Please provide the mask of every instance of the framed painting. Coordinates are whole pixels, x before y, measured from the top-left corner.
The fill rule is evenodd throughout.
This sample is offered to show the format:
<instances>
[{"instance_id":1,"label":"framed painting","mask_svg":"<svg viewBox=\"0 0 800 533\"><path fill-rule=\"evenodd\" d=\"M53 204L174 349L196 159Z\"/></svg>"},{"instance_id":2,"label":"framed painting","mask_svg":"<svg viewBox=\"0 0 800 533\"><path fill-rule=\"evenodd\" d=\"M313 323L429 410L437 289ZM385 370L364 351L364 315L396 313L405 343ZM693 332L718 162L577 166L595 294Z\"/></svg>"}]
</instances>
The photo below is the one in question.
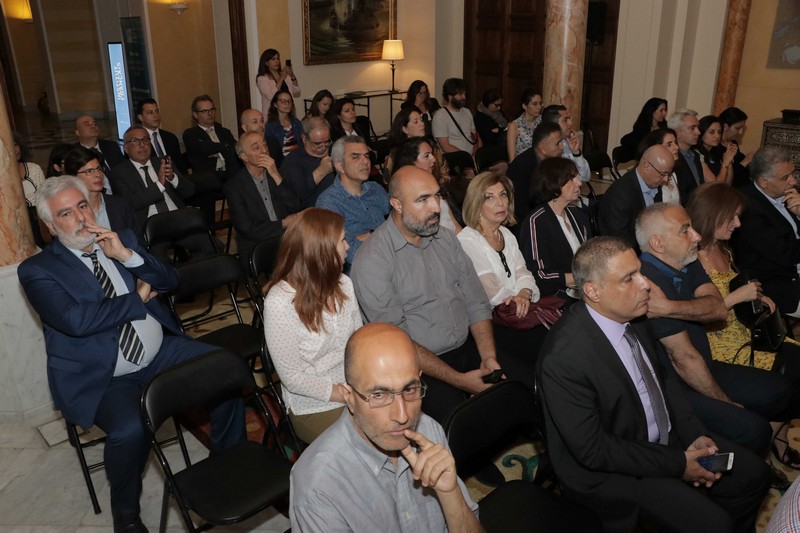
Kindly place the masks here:
<instances>
[{"instance_id":1,"label":"framed painting","mask_svg":"<svg viewBox=\"0 0 800 533\"><path fill-rule=\"evenodd\" d=\"M396 38L396 0L303 0L304 65L312 65L379 60L381 58L383 41Z\"/></svg>"}]
</instances>

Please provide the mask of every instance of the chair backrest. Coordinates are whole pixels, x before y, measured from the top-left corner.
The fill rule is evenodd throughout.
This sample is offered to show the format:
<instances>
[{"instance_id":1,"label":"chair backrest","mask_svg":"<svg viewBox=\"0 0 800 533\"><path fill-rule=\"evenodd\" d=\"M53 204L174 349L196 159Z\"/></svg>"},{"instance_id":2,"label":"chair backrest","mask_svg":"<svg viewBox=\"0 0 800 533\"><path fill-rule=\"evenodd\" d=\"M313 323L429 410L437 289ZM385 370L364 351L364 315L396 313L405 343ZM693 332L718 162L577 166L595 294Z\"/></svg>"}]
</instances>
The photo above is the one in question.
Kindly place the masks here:
<instances>
[{"instance_id":1,"label":"chair backrest","mask_svg":"<svg viewBox=\"0 0 800 533\"><path fill-rule=\"evenodd\" d=\"M475 155L475 159L478 169L482 171L486 170L494 164L500 161L508 161L508 156L507 147L504 145L498 145L494 146L485 146L478 149Z\"/></svg>"},{"instance_id":2,"label":"chair backrest","mask_svg":"<svg viewBox=\"0 0 800 533\"><path fill-rule=\"evenodd\" d=\"M229 255L217 255L182 264L176 267L179 275L179 286L173 294L178 300L213 290L224 285L240 283L246 283L246 277L240 261Z\"/></svg>"},{"instance_id":3,"label":"chair backrest","mask_svg":"<svg viewBox=\"0 0 800 533\"><path fill-rule=\"evenodd\" d=\"M621 146L616 146L612 151L612 158L613 168L619 178L620 175L619 166L635 159L635 155L630 153L625 147Z\"/></svg>"},{"instance_id":4,"label":"chair backrest","mask_svg":"<svg viewBox=\"0 0 800 533\"><path fill-rule=\"evenodd\" d=\"M444 153L443 155L450 169L462 174L467 169L474 169L475 163L472 157L468 152L462 151L456 151L458 152Z\"/></svg>"},{"instance_id":5,"label":"chair backrest","mask_svg":"<svg viewBox=\"0 0 800 533\"><path fill-rule=\"evenodd\" d=\"M511 435L515 435L523 428L533 429L536 425L536 417L534 411L534 395L526 385L515 381L504 381L463 402L450 413L443 424L446 432L451 451L455 459L457 468L461 467L472 458L507 441Z\"/></svg>"},{"instance_id":6,"label":"chair backrest","mask_svg":"<svg viewBox=\"0 0 800 533\"><path fill-rule=\"evenodd\" d=\"M614 173L614 168L611 159L606 152L598 150L584 153L584 156L592 172L598 172L602 180L603 176L603 169L608 168L612 178L616 179L616 175Z\"/></svg>"},{"instance_id":7,"label":"chair backrest","mask_svg":"<svg viewBox=\"0 0 800 533\"><path fill-rule=\"evenodd\" d=\"M146 427L154 434L162 424L173 416L187 412L193 407L209 405L229 397L240 396L247 390L256 390L256 385L249 367L243 358L227 350L219 349L170 368L154 377L144 389L141 401L141 411Z\"/></svg>"},{"instance_id":8,"label":"chair backrest","mask_svg":"<svg viewBox=\"0 0 800 533\"><path fill-rule=\"evenodd\" d=\"M187 207L164 213L159 213L148 218L145 227L145 237L149 247L162 243L173 243L191 235L199 234L210 235L209 227L199 209L192 207Z\"/></svg>"},{"instance_id":9,"label":"chair backrest","mask_svg":"<svg viewBox=\"0 0 800 533\"><path fill-rule=\"evenodd\" d=\"M278 235L261 241L255 245L252 249L249 263L250 267L250 275L257 284L257 288L261 281L262 275L267 282L271 277L275 267L279 248L282 236Z\"/></svg>"}]
</instances>

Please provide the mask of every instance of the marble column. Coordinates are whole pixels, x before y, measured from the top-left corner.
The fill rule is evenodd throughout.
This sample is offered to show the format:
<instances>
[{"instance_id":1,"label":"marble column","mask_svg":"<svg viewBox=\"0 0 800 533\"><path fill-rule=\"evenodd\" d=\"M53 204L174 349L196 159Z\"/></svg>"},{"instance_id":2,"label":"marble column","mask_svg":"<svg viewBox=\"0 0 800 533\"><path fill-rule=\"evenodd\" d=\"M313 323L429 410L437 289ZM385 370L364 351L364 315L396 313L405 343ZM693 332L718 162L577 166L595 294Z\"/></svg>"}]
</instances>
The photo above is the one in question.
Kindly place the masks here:
<instances>
[{"instance_id":1,"label":"marble column","mask_svg":"<svg viewBox=\"0 0 800 533\"><path fill-rule=\"evenodd\" d=\"M0 422L50 419L56 416L48 387L46 368L46 358L41 324L37 315L27 302L17 276L17 265L36 251L14 152L6 99L0 93L0 342ZM6 89L0 81L0 89L4 94Z\"/></svg>"},{"instance_id":2,"label":"marble column","mask_svg":"<svg viewBox=\"0 0 800 533\"><path fill-rule=\"evenodd\" d=\"M726 29L723 42L713 110L714 114L718 114L726 108L734 105L737 87L751 4L751 0L730 0L727 13Z\"/></svg>"},{"instance_id":3,"label":"marble column","mask_svg":"<svg viewBox=\"0 0 800 533\"><path fill-rule=\"evenodd\" d=\"M588 10L588 0L547 0L547 13L545 43L543 81L543 100L545 105L564 104L569 110L576 130L580 122Z\"/></svg>"}]
</instances>

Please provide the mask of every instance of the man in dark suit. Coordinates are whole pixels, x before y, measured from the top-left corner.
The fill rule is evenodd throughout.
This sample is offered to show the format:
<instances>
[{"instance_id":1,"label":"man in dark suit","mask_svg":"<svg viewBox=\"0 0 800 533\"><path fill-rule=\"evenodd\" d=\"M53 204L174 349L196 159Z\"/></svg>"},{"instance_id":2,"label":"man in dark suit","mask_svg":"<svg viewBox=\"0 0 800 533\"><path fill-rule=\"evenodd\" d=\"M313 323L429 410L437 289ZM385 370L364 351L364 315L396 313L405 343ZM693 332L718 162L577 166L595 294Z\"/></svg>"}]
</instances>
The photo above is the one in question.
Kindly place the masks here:
<instances>
[{"instance_id":1,"label":"man in dark suit","mask_svg":"<svg viewBox=\"0 0 800 533\"><path fill-rule=\"evenodd\" d=\"M692 149L698 142L700 136L699 127L698 113L692 109L682 108L671 115L668 121L668 127L675 130L679 149L678 159L675 163L675 174L682 204L685 205L693 189L700 185L705 181L699 153Z\"/></svg>"},{"instance_id":2,"label":"man in dark suit","mask_svg":"<svg viewBox=\"0 0 800 533\"><path fill-rule=\"evenodd\" d=\"M299 200L283 178L269 154L263 133L249 132L242 135L236 145L237 152L246 167L225 183L224 192L229 203L230 215L237 233L237 240L240 257L245 266L249 268L250 251L255 244L270 237L280 235L302 207Z\"/></svg>"},{"instance_id":3,"label":"man in dark suit","mask_svg":"<svg viewBox=\"0 0 800 533\"><path fill-rule=\"evenodd\" d=\"M135 110L136 117L139 122L146 130L151 139L151 144L154 152L157 157L163 157L167 154L171 159L172 165L184 176L188 176L188 164L183 156L178 138L175 134L161 128L161 121L160 110L157 102L153 99L149 98L138 103Z\"/></svg>"},{"instance_id":4,"label":"man in dark suit","mask_svg":"<svg viewBox=\"0 0 800 533\"><path fill-rule=\"evenodd\" d=\"M48 378L55 405L70 422L87 427L97 424L108 436L104 451L105 471L109 480L115 532L147 532L140 519L141 476L150 451L140 418L139 407L142 390L151 378L161 371L214 349L187 337L164 305L155 298L157 292L173 290L179 280L174 269L153 257L137 244L132 232L125 230L118 233L96 225L83 183L72 176L49 178L37 193L37 212L57 239L41 253L30 257L19 266L18 276L29 301L43 321L48 364ZM227 401L212 408L212 452L218 452L244 438L244 414L241 402Z\"/></svg>"},{"instance_id":5,"label":"man in dark suit","mask_svg":"<svg viewBox=\"0 0 800 533\"><path fill-rule=\"evenodd\" d=\"M797 179L791 154L782 148L765 146L755 153L749 167L752 181L742 188L749 201L741 216L741 227L734 232L732 241L737 261L737 266L751 278L760 280L765 294L775 302L782 313L800 318L800 277L798 271L800 260L800 194L797 190Z\"/></svg>"},{"instance_id":6,"label":"man in dark suit","mask_svg":"<svg viewBox=\"0 0 800 533\"><path fill-rule=\"evenodd\" d=\"M518 222L525 220L535 204L532 193L534 171L541 160L553 157L562 157L562 133L561 128L557 123L547 122L539 125L533 132L531 148L518 155L509 165L507 175L514 186L514 194L515 216Z\"/></svg>"},{"instance_id":7,"label":"man in dark suit","mask_svg":"<svg viewBox=\"0 0 800 533\"><path fill-rule=\"evenodd\" d=\"M235 151L236 140L231 131L215 121L216 108L213 99L207 95L199 95L192 101L192 113L196 126L186 129L183 133L183 139L189 164L195 173L208 173L215 174L221 183L241 169L241 163Z\"/></svg>"},{"instance_id":8,"label":"man in dark suit","mask_svg":"<svg viewBox=\"0 0 800 533\"><path fill-rule=\"evenodd\" d=\"M109 184L110 176L110 170L117 164L123 161L124 157L120 150L119 145L114 141L99 139L99 128L94 118L89 115L83 115L76 118L75 129L75 133L78 138L78 142L72 148L83 147L97 152L101 157L100 161L107 178L104 183L107 194L112 192Z\"/></svg>"},{"instance_id":9,"label":"man in dark suit","mask_svg":"<svg viewBox=\"0 0 800 533\"><path fill-rule=\"evenodd\" d=\"M666 184L673 170L674 160L668 149L660 145L654 145L645 151L636 167L627 172L622 178L612 184L603 196L598 207L598 227L600 234L615 236L627 239L633 246L636 242L635 221L640 212L650 205L661 202L661 187Z\"/></svg>"},{"instance_id":10,"label":"man in dark suit","mask_svg":"<svg viewBox=\"0 0 800 533\"><path fill-rule=\"evenodd\" d=\"M682 531L752 531L759 506L768 489L766 464L753 454L732 443L710 435L694 415L672 373L661 367L657 345L644 321L638 319L648 312L649 284L639 271L640 263L630 244L617 237L600 237L587 241L576 254L572 268L584 302L573 304L548 335L538 360L549 453L565 494L594 510L601 517L605 531L632 531L642 518L659 530ZM720 476L701 467L699 459L719 452L735 452L733 470ZM707 495L691 485L708 487Z\"/></svg>"},{"instance_id":11,"label":"man in dark suit","mask_svg":"<svg viewBox=\"0 0 800 533\"><path fill-rule=\"evenodd\" d=\"M316 117L306 117L303 121L302 146L292 152L283 160L280 170L289 185L302 202L303 207L313 207L319 195L333 183L336 174L329 151L332 142L330 127L326 120Z\"/></svg>"},{"instance_id":12,"label":"man in dark suit","mask_svg":"<svg viewBox=\"0 0 800 533\"><path fill-rule=\"evenodd\" d=\"M133 126L124 133L124 145L128 159L113 168L113 186L119 195L128 199L136 212L139 231L143 233L147 219L151 216L185 207L184 200L192 196L195 191L194 183L174 170L170 162L163 158L152 157L151 140L143 126ZM215 249L206 235L195 234L182 238L176 243L185 248L196 258L215 254ZM159 258L165 258L169 243L161 243L150 250Z\"/></svg>"}]
</instances>

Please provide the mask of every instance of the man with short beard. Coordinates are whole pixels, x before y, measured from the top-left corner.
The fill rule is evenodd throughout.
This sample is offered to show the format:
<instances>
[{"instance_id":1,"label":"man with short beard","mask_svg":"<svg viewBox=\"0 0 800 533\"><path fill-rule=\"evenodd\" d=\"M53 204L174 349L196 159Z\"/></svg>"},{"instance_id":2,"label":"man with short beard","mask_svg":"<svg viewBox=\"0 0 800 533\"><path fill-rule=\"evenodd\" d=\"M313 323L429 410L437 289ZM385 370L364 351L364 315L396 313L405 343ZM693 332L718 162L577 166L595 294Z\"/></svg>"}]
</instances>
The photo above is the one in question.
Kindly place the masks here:
<instances>
[{"instance_id":1,"label":"man with short beard","mask_svg":"<svg viewBox=\"0 0 800 533\"><path fill-rule=\"evenodd\" d=\"M443 85L443 98L446 105L434 115L432 122L432 132L444 153L463 151L473 155L481 146L481 141L475 127L472 113L466 106L466 84L464 80L459 78L448 78Z\"/></svg>"},{"instance_id":2,"label":"man with short beard","mask_svg":"<svg viewBox=\"0 0 800 533\"><path fill-rule=\"evenodd\" d=\"M412 166L404 166L393 175L389 185L391 212L389 218L363 243L355 256L351 272L355 290L365 322L384 322L396 325L408 332L420 355L420 363L428 385L428 394L423 402L423 411L439 422L469 394L475 394L489 387L482 378L500 367L510 379L525 379L533 376L534 368L523 358L496 353L491 320L492 309L470 260L453 232L446 228L440 228L439 185L430 173Z\"/></svg>"}]
</instances>

